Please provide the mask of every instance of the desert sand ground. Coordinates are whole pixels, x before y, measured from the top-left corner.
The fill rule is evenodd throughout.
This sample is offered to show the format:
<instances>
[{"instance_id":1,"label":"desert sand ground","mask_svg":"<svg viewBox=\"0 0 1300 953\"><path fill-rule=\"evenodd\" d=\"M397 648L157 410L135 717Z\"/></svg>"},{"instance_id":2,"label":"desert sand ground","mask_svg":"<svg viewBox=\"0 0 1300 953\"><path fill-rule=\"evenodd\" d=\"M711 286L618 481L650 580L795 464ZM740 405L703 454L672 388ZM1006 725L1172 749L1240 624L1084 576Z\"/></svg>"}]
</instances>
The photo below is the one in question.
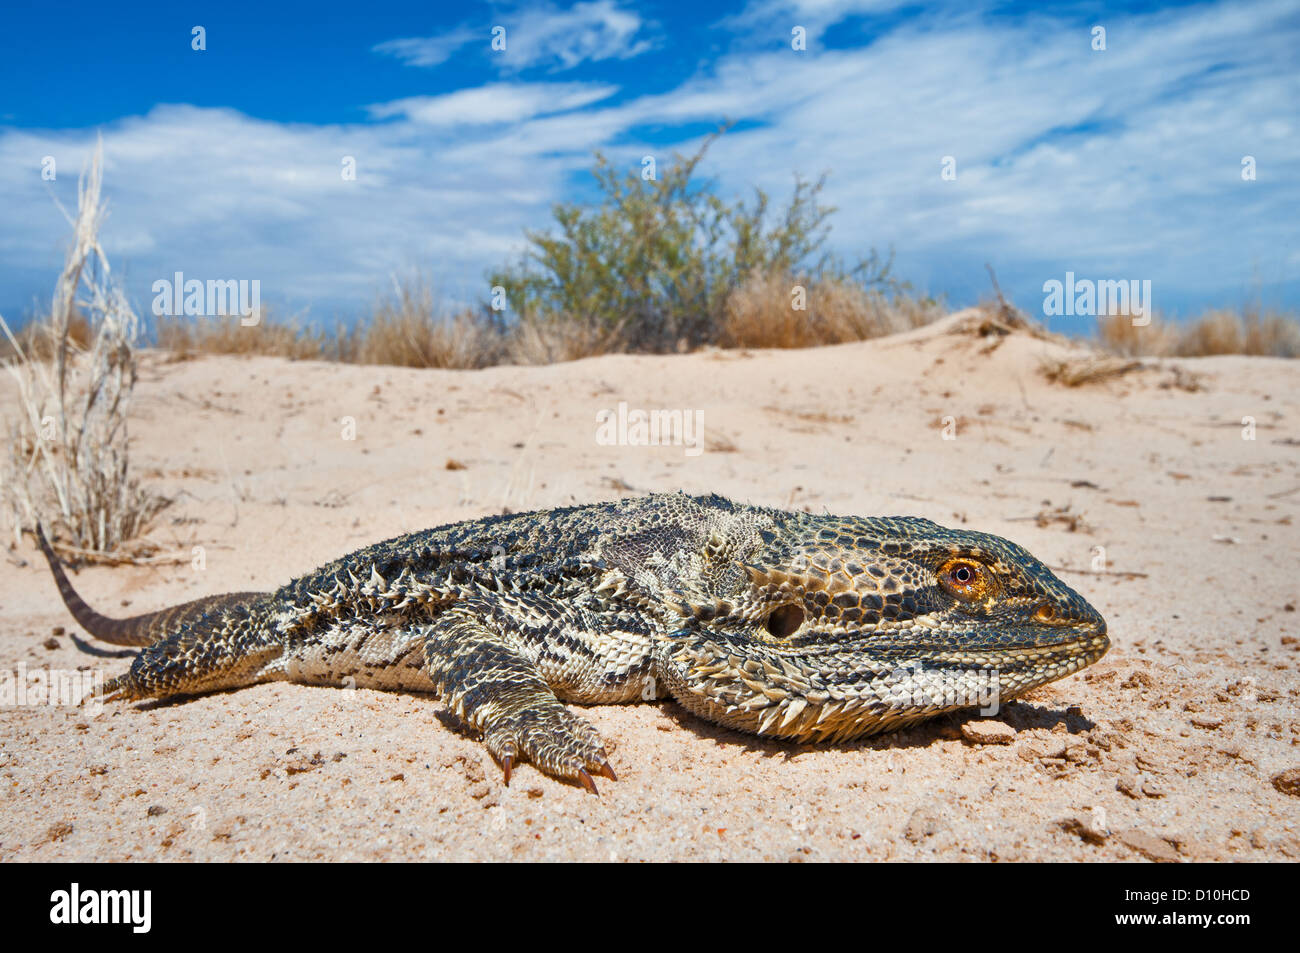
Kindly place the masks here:
<instances>
[{"instance_id":1,"label":"desert sand ground","mask_svg":"<svg viewBox=\"0 0 1300 953\"><path fill-rule=\"evenodd\" d=\"M400 533L487 514L679 489L770 505L862 515L912 514L1001 534L1026 545L1105 614L1113 648L1096 666L1007 706L996 720L963 712L891 736L806 749L732 733L689 716L670 702L585 709L609 743L619 778L594 797L521 766L507 789L493 760L428 697L271 684L157 707L108 704L100 713L43 704L0 709L0 860L391 860L411 859L756 860L1279 860L1300 858L1300 796L1276 775L1300 767L1300 584L1300 362L1232 357L1178 360L1074 390L1044 380L1039 361L1066 353L1062 345L1021 334L990 340L958 332L964 317L904 335L820 350L604 357L555 366L462 372L294 363L268 358L146 356L133 424L135 462L143 476L176 498L150 533L176 561L148 567L84 568L73 581L100 611L127 615L217 591L272 588L355 547ZM8 550L0 588L0 668L126 670L129 658L83 654L41 559L28 540ZM600 445L595 416L623 401L631 408L703 410L705 449ZM203 547L206 568L192 568L194 546ZM355 440L344 439L343 417L355 419Z\"/></svg>"}]
</instances>

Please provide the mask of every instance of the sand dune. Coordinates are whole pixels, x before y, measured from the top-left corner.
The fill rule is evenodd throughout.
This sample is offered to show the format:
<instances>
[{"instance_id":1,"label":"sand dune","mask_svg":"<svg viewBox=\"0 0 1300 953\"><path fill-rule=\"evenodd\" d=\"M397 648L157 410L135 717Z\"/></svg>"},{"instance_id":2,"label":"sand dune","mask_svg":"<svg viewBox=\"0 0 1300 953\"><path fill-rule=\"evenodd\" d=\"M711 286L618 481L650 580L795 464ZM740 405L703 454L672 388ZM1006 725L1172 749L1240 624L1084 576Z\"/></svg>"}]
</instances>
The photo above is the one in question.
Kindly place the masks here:
<instances>
[{"instance_id":1,"label":"sand dune","mask_svg":"<svg viewBox=\"0 0 1300 953\"><path fill-rule=\"evenodd\" d=\"M69 707L21 705L0 710L0 860L237 859L888 859L1059 860L1300 858L1300 802L1275 775L1300 768L1300 632L1296 568L1300 563L1300 363L1230 356L1157 363L1106 382L1072 389L1045 381L1039 362L1069 356L1066 345L1021 334L989 339L962 332L966 313L906 335L807 351L603 357L563 365L464 372L292 363L277 359L145 356L133 427L138 469L176 498L150 534L176 562L81 571L74 580L92 606L125 615L227 589L268 589L360 545L409 530L482 515L663 490L714 492L760 504L858 514L912 514L998 533L1022 543L1103 611L1114 647L1098 665L1008 707L1001 736L973 713L862 742L805 749L760 741L694 719L670 703L592 708L584 712L611 743L619 778L596 799L522 766L507 790L492 759L427 697L270 685L144 709L111 704L95 717ZM95 667L115 676L129 661L83 654L56 626L75 631L30 540L9 551L0 589L0 670ZM702 412L702 453L685 446L609 446L597 439L598 413L626 409ZM1254 418L1254 439L1243 439L1243 418Z\"/></svg>"}]
</instances>

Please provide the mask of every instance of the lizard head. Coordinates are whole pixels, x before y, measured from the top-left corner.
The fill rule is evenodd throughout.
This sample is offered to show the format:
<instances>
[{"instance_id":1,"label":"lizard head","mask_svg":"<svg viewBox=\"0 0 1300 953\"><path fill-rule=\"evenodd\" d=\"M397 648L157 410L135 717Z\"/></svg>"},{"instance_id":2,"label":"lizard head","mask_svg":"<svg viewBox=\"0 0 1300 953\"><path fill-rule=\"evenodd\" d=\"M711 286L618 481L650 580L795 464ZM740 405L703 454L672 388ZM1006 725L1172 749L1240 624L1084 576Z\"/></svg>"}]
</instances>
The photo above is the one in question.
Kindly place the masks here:
<instances>
[{"instance_id":1,"label":"lizard head","mask_svg":"<svg viewBox=\"0 0 1300 953\"><path fill-rule=\"evenodd\" d=\"M948 710L1010 698L1077 671L1101 658L1109 646L1104 618L1085 600L1020 545L990 534L945 528L925 519L803 517L774 531L762 530L738 562L731 585L677 606L687 621L665 654L671 690L686 689L718 720L753 731L797 738L845 737L885 730Z\"/></svg>"}]
</instances>

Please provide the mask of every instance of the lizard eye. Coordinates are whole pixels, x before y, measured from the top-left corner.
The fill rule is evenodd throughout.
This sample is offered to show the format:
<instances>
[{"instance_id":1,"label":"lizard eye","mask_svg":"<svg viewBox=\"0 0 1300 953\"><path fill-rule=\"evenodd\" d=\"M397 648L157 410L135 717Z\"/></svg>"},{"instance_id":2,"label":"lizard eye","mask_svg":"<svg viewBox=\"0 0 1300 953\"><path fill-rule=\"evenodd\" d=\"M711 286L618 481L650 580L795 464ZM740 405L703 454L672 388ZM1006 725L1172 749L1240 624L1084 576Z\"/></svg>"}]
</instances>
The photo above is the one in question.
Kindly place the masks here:
<instances>
[{"instance_id":1,"label":"lizard eye","mask_svg":"<svg viewBox=\"0 0 1300 953\"><path fill-rule=\"evenodd\" d=\"M804 621L804 612L802 608L796 605L785 605L777 608L769 615L766 621L766 630L774 637L780 639L787 638L797 631Z\"/></svg>"},{"instance_id":2,"label":"lizard eye","mask_svg":"<svg viewBox=\"0 0 1300 953\"><path fill-rule=\"evenodd\" d=\"M953 559L944 564L939 570L939 580L945 589L962 599L977 599L982 597L990 590L990 582L987 570L982 566L968 559Z\"/></svg>"}]
</instances>

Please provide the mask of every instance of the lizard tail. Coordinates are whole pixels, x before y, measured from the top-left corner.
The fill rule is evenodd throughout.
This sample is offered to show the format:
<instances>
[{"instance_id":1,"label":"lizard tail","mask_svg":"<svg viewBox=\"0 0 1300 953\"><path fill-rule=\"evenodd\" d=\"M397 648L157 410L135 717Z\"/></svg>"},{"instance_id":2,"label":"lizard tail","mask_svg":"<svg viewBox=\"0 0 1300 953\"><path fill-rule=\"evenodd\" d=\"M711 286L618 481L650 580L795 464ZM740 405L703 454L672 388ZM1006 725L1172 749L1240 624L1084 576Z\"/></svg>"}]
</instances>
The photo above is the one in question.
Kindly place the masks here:
<instances>
[{"instance_id":1,"label":"lizard tail","mask_svg":"<svg viewBox=\"0 0 1300 953\"><path fill-rule=\"evenodd\" d=\"M248 603L261 597L261 593L242 592L203 597L172 607L123 619L110 618L99 613L88 606L71 585L58 558L44 535L42 527L38 524L35 530L36 539L49 565L61 597L67 609L81 627L93 637L110 644L126 646L146 646L174 632L181 626L197 620L211 611L222 607Z\"/></svg>"}]
</instances>

